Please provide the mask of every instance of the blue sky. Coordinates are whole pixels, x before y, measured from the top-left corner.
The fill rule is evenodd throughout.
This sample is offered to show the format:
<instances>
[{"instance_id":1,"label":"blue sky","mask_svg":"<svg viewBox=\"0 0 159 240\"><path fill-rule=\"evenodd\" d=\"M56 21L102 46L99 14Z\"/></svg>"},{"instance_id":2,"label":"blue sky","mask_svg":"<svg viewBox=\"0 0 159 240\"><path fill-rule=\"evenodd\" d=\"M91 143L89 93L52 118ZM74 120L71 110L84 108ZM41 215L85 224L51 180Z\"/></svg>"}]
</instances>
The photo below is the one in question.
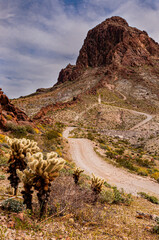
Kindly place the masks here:
<instances>
[{"instance_id":1,"label":"blue sky","mask_svg":"<svg viewBox=\"0 0 159 240\"><path fill-rule=\"evenodd\" d=\"M37 88L50 87L56 83L58 76L60 70L65 67L68 63L75 64L76 59L88 31L99 23L112 16L120 16L126 19L130 26L136 27L142 30L146 30L155 41L159 42L159 29L158 25L159 7L159 0L13 0L0 0L0 86L7 95L11 98L22 96L34 92Z\"/></svg>"}]
</instances>

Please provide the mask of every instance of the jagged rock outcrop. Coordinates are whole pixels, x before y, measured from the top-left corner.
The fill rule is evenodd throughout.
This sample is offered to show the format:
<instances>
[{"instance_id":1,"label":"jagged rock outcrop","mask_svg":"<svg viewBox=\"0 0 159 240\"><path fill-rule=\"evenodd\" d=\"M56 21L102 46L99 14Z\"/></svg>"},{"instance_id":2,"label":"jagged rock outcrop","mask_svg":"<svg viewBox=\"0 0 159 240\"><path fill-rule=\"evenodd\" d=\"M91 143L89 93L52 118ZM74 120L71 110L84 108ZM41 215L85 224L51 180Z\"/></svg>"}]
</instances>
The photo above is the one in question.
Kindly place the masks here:
<instances>
[{"instance_id":1,"label":"jagged rock outcrop","mask_svg":"<svg viewBox=\"0 0 159 240\"><path fill-rule=\"evenodd\" d=\"M18 123L19 122L29 122L30 120L26 114L18 108L13 105L8 98L3 92L1 88L0 89L0 129L6 129L6 125L7 121Z\"/></svg>"},{"instance_id":2,"label":"jagged rock outcrop","mask_svg":"<svg viewBox=\"0 0 159 240\"><path fill-rule=\"evenodd\" d=\"M61 70L58 80L58 84L67 81L72 81L78 78L82 73L85 68L92 67L101 67L105 69L105 74L107 75L113 71L128 72L127 67L138 67L146 65L155 65L154 60L159 58L159 45L152 39L148 35L145 31L141 31L136 28L130 27L124 19L120 17L111 17L100 24L88 32L87 36L81 49L75 65L74 66L69 64L66 68Z\"/></svg>"}]
</instances>

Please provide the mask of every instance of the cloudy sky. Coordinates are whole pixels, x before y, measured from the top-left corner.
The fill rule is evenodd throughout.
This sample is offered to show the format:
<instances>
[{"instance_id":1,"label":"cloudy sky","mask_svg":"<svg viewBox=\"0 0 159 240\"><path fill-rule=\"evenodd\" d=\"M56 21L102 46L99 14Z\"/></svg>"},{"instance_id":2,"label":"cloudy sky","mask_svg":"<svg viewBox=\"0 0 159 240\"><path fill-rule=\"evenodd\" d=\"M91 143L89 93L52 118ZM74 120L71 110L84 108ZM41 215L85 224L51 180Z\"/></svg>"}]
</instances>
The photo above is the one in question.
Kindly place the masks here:
<instances>
[{"instance_id":1,"label":"cloudy sky","mask_svg":"<svg viewBox=\"0 0 159 240\"><path fill-rule=\"evenodd\" d=\"M159 27L158 23L159 9L159 0L0 0L0 86L7 95L11 98L22 96L34 92L37 88L50 87L56 83L58 76L60 70L65 67L68 63L75 64L75 62L88 30L92 28L107 18L113 16L120 16L126 19L130 26L136 27L142 30L146 30L155 41L159 42Z\"/></svg>"}]
</instances>

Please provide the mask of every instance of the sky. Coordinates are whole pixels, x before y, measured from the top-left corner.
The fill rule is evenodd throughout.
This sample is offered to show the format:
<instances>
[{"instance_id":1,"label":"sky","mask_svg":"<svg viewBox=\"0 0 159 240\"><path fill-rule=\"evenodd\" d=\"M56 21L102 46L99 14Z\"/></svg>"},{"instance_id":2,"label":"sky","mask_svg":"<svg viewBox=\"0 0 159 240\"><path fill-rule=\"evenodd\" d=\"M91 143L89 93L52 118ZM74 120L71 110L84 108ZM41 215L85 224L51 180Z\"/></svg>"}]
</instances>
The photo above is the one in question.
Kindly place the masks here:
<instances>
[{"instance_id":1,"label":"sky","mask_svg":"<svg viewBox=\"0 0 159 240\"><path fill-rule=\"evenodd\" d=\"M58 75L61 69L66 67L68 63L75 64L80 49L87 34L88 30L94 27L101 22L112 16L120 16L126 19L130 26L136 27L147 32L156 42L159 42L159 27L158 23L159 9L159 0L0 0L0 86L9 98L15 98L29 94L36 91L36 89L52 87L57 81Z\"/></svg>"}]
</instances>

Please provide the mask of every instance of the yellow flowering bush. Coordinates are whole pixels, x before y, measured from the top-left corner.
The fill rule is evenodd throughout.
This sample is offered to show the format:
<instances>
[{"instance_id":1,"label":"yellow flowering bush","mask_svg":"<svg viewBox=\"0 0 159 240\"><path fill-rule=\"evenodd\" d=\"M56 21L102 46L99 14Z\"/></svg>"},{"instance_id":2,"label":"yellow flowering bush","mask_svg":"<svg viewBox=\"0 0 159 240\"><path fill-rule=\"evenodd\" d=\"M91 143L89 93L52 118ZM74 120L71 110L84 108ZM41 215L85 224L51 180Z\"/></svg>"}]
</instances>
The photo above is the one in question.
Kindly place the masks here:
<instances>
[{"instance_id":1,"label":"yellow flowering bush","mask_svg":"<svg viewBox=\"0 0 159 240\"><path fill-rule=\"evenodd\" d=\"M159 172L158 171L156 172L151 175L155 180L159 179Z\"/></svg>"},{"instance_id":2,"label":"yellow flowering bush","mask_svg":"<svg viewBox=\"0 0 159 240\"><path fill-rule=\"evenodd\" d=\"M0 141L1 143L6 142L5 137L5 135L1 134L0 135Z\"/></svg>"}]
</instances>

